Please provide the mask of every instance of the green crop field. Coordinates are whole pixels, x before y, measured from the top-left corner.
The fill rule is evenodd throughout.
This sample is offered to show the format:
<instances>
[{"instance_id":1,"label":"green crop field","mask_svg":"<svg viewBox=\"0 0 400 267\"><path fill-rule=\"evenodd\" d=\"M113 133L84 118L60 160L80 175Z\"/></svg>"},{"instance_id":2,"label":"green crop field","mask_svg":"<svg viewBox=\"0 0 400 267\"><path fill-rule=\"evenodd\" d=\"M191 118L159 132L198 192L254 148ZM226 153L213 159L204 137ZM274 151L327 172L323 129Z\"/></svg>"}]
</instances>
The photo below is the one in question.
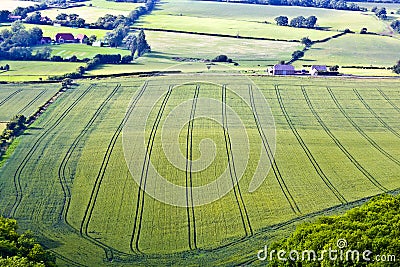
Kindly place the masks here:
<instances>
[{"instance_id":1,"label":"green crop field","mask_svg":"<svg viewBox=\"0 0 400 267\"><path fill-rule=\"evenodd\" d=\"M12 61L0 60L0 65L10 64L10 71L6 71L0 72L0 81L39 81L40 78L44 80L53 75L60 75L71 72L75 71L82 63L59 62L37 61Z\"/></svg>"},{"instance_id":2,"label":"green crop field","mask_svg":"<svg viewBox=\"0 0 400 267\"><path fill-rule=\"evenodd\" d=\"M193 19L200 18L204 18L208 19L213 18L224 19L228 22L219 21L223 24L218 26L220 29L231 20L235 21L239 24L249 22L257 22L261 23L267 21L275 25L274 18L280 15L286 16L290 19L301 15L306 17L314 15L318 18L317 25L334 31L348 28L354 31L358 31L363 27L367 27L370 31L377 32L381 32L386 25L367 13L344 11L325 9L301 7L280 6L260 5L239 4L235 3L183 0L170 0L163 3L161 9L151 13L158 18L161 15L168 15L172 21L178 21L172 16L179 16L188 17ZM152 26L153 20L150 20ZM280 31L286 31L281 28ZM164 18L161 19L164 23ZM157 21L156 17L154 20Z\"/></svg>"},{"instance_id":3,"label":"green crop field","mask_svg":"<svg viewBox=\"0 0 400 267\"><path fill-rule=\"evenodd\" d=\"M46 45L52 49L52 55L59 56L65 58L69 58L74 55L79 59L88 58L93 58L97 54L121 54L122 56L126 55L130 55L130 51L125 49L119 49L107 47L95 47L76 43L78 44L72 44L50 45ZM36 49L41 49L45 46L37 46Z\"/></svg>"},{"instance_id":4,"label":"green crop field","mask_svg":"<svg viewBox=\"0 0 400 267\"><path fill-rule=\"evenodd\" d=\"M56 84L40 85L15 85L9 84L11 85L0 85L0 122L4 122L8 121L13 117L20 114L24 115L28 117L38 110L39 106L43 105L47 101L56 93L60 86Z\"/></svg>"},{"instance_id":5,"label":"green crop field","mask_svg":"<svg viewBox=\"0 0 400 267\"><path fill-rule=\"evenodd\" d=\"M27 1L9 0L2 0L1 3L1 10L7 10L12 11L16 8L19 7L26 7L35 5L36 3L32 1Z\"/></svg>"},{"instance_id":6,"label":"green crop field","mask_svg":"<svg viewBox=\"0 0 400 267\"><path fill-rule=\"evenodd\" d=\"M256 77L252 81L242 76L190 74L146 79L140 78L87 81L66 91L28 131L7 163L0 170L0 214L17 218L23 227L32 229L44 244L55 252L61 265L107 265L107 260L119 265L237 265L257 261L256 252L271 233L268 227L291 220L300 221L304 216L366 197L399 188L400 158L399 144L400 128L398 123L400 102L398 79L324 79ZM186 191L168 191L157 177L181 186L188 186ZM218 177L222 179L216 189L211 187L205 196L196 189L212 182ZM186 199L188 207L169 205L162 202L183 204ZM255 191L249 192L250 185L261 185ZM212 203L207 198L218 196Z\"/></svg>"},{"instance_id":7,"label":"green crop field","mask_svg":"<svg viewBox=\"0 0 400 267\"><path fill-rule=\"evenodd\" d=\"M356 34L358 35L346 35L336 39L330 40L328 43L316 44L308 51L306 53L303 60L299 60L296 64L322 64L326 64L352 66L377 66L390 67L394 65L400 51L400 40L394 38L381 36L362 35ZM350 49L349 46L350 42L352 44ZM385 50L385 54L381 52Z\"/></svg>"},{"instance_id":8,"label":"green crop field","mask_svg":"<svg viewBox=\"0 0 400 267\"><path fill-rule=\"evenodd\" d=\"M133 10L137 7L143 5L142 3L119 2L116 2L104 0L91 0L87 2L85 2L87 6L91 4L94 7L106 9L110 10L110 12L113 10L125 11L128 10Z\"/></svg>"}]
</instances>

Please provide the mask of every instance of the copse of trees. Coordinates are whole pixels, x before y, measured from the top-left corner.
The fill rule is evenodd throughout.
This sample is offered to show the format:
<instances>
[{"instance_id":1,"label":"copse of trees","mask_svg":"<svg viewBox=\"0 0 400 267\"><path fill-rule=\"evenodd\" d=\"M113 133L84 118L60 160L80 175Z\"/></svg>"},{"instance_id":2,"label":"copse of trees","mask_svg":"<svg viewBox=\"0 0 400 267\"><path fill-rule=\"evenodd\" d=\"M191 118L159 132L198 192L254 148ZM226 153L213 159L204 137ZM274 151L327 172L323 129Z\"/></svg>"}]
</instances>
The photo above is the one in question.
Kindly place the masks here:
<instances>
[{"instance_id":1,"label":"copse of trees","mask_svg":"<svg viewBox=\"0 0 400 267\"><path fill-rule=\"evenodd\" d=\"M275 256L268 266L288 266L324 266L328 267L339 266L351 266L355 267L362 266L398 266L398 261L390 261L380 262L374 261L377 255L393 255L398 256L400 249L400 238L399 234L400 224L400 196L382 195L374 198L360 207L354 208L342 215L321 217L312 223L305 223L298 226L294 232L288 237L274 243L268 247L269 251L278 251L282 250L287 252L284 257L288 259L286 262L280 261ZM329 257L328 253L325 253L323 258L319 260L302 261L302 251L311 250L319 253L316 257L320 257L322 252L327 249L338 250L332 256L336 255L337 257ZM359 253L359 260L348 257L345 261L340 258L340 250L343 250L343 257L347 256L346 252L357 250ZM300 253L298 262L289 258L289 251L296 251ZM368 250L372 252L366 256L371 260L368 262L363 259L363 252ZM338 248L339 240L346 241L340 243L344 247ZM297 253L291 253L294 259Z\"/></svg>"},{"instance_id":2,"label":"copse of trees","mask_svg":"<svg viewBox=\"0 0 400 267\"><path fill-rule=\"evenodd\" d=\"M288 17L284 16L279 16L275 18L276 23L280 26L288 26L299 28L314 28L316 24L317 20L317 17L315 16L310 16L307 18L300 16L294 18L290 20L290 24Z\"/></svg>"},{"instance_id":3,"label":"copse of trees","mask_svg":"<svg viewBox=\"0 0 400 267\"><path fill-rule=\"evenodd\" d=\"M400 60L396 63L397 64L393 66L393 72L397 73L395 74L400 74Z\"/></svg>"},{"instance_id":4,"label":"copse of trees","mask_svg":"<svg viewBox=\"0 0 400 267\"><path fill-rule=\"evenodd\" d=\"M26 232L22 234L17 234L18 225L16 221L17 220L0 217L0 266L5 266L50 267L56 266L55 261L55 257L45 250L44 250L42 246L35 241L31 232Z\"/></svg>"},{"instance_id":5,"label":"copse of trees","mask_svg":"<svg viewBox=\"0 0 400 267\"><path fill-rule=\"evenodd\" d=\"M370 10L375 13L375 14L379 19L383 20L387 19L387 12L385 7L379 8L375 6L376 7L374 7Z\"/></svg>"},{"instance_id":6,"label":"copse of trees","mask_svg":"<svg viewBox=\"0 0 400 267\"><path fill-rule=\"evenodd\" d=\"M18 115L11 119L11 121L7 123L6 127L3 131L0 136L0 158L3 156L9 146L15 138L22 134L25 129L26 129L26 125L27 121L25 116L21 115ZM1 239L1 225L0 227L0 241ZM1 252L1 244L0 247L0 256L2 255ZM1 222L1 216L0 218L0 224Z\"/></svg>"},{"instance_id":7,"label":"copse of trees","mask_svg":"<svg viewBox=\"0 0 400 267\"><path fill-rule=\"evenodd\" d=\"M294 52L293 51L292 56L293 60L296 60L303 57L304 56L304 52L299 50L298 50Z\"/></svg>"},{"instance_id":8,"label":"copse of trees","mask_svg":"<svg viewBox=\"0 0 400 267\"><path fill-rule=\"evenodd\" d=\"M86 26L85 21L82 17L81 19L78 14L69 14L61 13L56 16L56 20L54 22L59 24L63 26L72 27L82 28Z\"/></svg>"},{"instance_id":9,"label":"copse of trees","mask_svg":"<svg viewBox=\"0 0 400 267\"><path fill-rule=\"evenodd\" d=\"M131 56L134 57L136 56L139 57L146 53L151 51L151 48L146 39L146 36L142 28L137 36L136 35L131 33L126 36L123 42L124 42L126 48L127 47L131 52Z\"/></svg>"},{"instance_id":10,"label":"copse of trees","mask_svg":"<svg viewBox=\"0 0 400 267\"><path fill-rule=\"evenodd\" d=\"M391 26L396 32L400 33L400 20L395 20L397 21L393 21L391 24Z\"/></svg>"}]
</instances>

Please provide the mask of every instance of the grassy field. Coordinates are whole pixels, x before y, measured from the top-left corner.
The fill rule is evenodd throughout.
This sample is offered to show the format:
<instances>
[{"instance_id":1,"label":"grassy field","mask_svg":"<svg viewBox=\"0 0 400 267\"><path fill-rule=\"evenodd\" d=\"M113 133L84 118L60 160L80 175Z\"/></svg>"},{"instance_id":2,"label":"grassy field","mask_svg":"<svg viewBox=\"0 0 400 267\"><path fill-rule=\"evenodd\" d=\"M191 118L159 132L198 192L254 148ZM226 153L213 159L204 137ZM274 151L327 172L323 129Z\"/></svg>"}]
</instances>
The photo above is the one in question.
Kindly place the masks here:
<instances>
[{"instance_id":1,"label":"grassy field","mask_svg":"<svg viewBox=\"0 0 400 267\"><path fill-rule=\"evenodd\" d=\"M318 44L314 45L305 55L303 60L298 61L296 64L325 64L355 66L380 66L391 67L396 63L400 49L400 41L394 38L380 36L364 35L346 35L330 41L326 43ZM351 49L349 46L350 42L352 44ZM381 52L385 50L385 54Z\"/></svg>"},{"instance_id":2,"label":"grassy field","mask_svg":"<svg viewBox=\"0 0 400 267\"><path fill-rule=\"evenodd\" d=\"M0 65L10 64L10 71L0 73L0 81L37 81L41 78L44 80L53 75L61 75L70 72L74 72L82 63L57 62L39 61L11 61L1 60Z\"/></svg>"},{"instance_id":3,"label":"grassy field","mask_svg":"<svg viewBox=\"0 0 400 267\"><path fill-rule=\"evenodd\" d=\"M3 131L6 127L6 123L0 123L0 133L4 132Z\"/></svg>"},{"instance_id":4,"label":"grassy field","mask_svg":"<svg viewBox=\"0 0 400 267\"><path fill-rule=\"evenodd\" d=\"M91 4L93 7L107 9L111 11L113 10L122 11L132 10L139 6L144 5L140 3L116 2L104 0L91 0L87 2L85 2L87 6Z\"/></svg>"},{"instance_id":5,"label":"grassy field","mask_svg":"<svg viewBox=\"0 0 400 267\"><path fill-rule=\"evenodd\" d=\"M280 15L288 16L289 19L301 15L306 17L314 15L318 18L317 25L334 31L348 28L354 31L358 31L363 27L367 27L370 31L379 32L384 29L385 24L377 20L371 15L360 12L353 12L314 8L260 5L239 4L222 2L195 1L189 0L170 0L162 4L159 10L152 12L153 16L165 15L174 22L178 20L173 16L182 16L182 22L186 22L185 16L194 19L200 18L223 19L227 21L214 21L219 23L218 27L220 32L226 27L231 27L228 21L233 20L238 22L237 24L252 22L262 23L266 21L275 24L274 18ZM144 21L149 22L152 27L154 22L157 25L156 21L150 19ZM311 33L310 38L320 38L315 33ZM284 32L288 31L281 28L279 30ZM161 20L165 23L167 18ZM265 31L271 29L265 27ZM253 23L253 28L257 25ZM264 36L259 32L260 36ZM205 23L199 25L203 26ZM242 35L245 35L243 31ZM224 10L224 12L219 11Z\"/></svg>"},{"instance_id":6,"label":"grassy field","mask_svg":"<svg viewBox=\"0 0 400 267\"><path fill-rule=\"evenodd\" d=\"M38 3L31 1L27 1L9 0L2 0L1 3L1 10L7 10L12 11L19 6L24 7L32 6Z\"/></svg>"},{"instance_id":7,"label":"grassy field","mask_svg":"<svg viewBox=\"0 0 400 267\"><path fill-rule=\"evenodd\" d=\"M16 115L20 114L24 115L28 117L38 110L39 106L41 106L55 94L59 88L59 85L55 84L41 85L10 85L0 85L0 122L5 122L9 120ZM3 124L2 127L6 127Z\"/></svg>"},{"instance_id":8,"label":"grassy field","mask_svg":"<svg viewBox=\"0 0 400 267\"><path fill-rule=\"evenodd\" d=\"M0 171L0 187L2 191L0 214L20 219L22 227L32 228L53 251L64 258L58 260L61 265L108 265L105 260L115 260L113 264L154 265L182 264L191 265L239 265L256 258L256 252L271 233L267 227L290 220L299 221L308 214L390 190L399 188L400 154L397 148L399 140L398 109L400 104L398 79L379 80L319 79L299 78L255 77L254 81L261 90L249 89L250 81L237 76L205 75L178 76L156 78L143 85L144 79L118 79L84 82L63 94L33 126L23 138L8 162ZM184 159L190 156L193 161L190 178L194 186L204 185L219 176L226 177L230 182L229 169L234 168L238 176L243 175L238 185L221 199L206 205L188 209L164 204L154 199L138 188L135 179L145 179L150 192L166 194L162 185L154 182L158 173L174 184L186 185L188 169ZM269 164L266 142L276 142L275 159L270 171L264 168ZM276 138L270 135L274 130L268 122L268 107L262 103L264 97L268 101L275 122ZM248 187L253 178L264 180L256 191L248 193ZM128 164L136 169L130 173L123 157L135 151L134 158L128 157ZM143 161L147 142L151 145L151 156ZM213 104L215 100L225 102L233 111L221 109L221 103ZM146 174L141 173L142 165L152 162ZM236 123L232 112L238 114L244 128ZM204 197L192 192L193 201L199 201ZM128 151L121 146L127 139L130 145ZM193 118L192 129L188 125L188 118ZM228 129L228 136L222 129L222 124ZM227 84L226 90L217 84ZM193 106L193 94L198 104ZM138 250L147 256L139 257ZM178 147L168 147L176 143Z\"/></svg>"},{"instance_id":9,"label":"grassy field","mask_svg":"<svg viewBox=\"0 0 400 267\"><path fill-rule=\"evenodd\" d=\"M60 56L64 58L68 58L74 55L79 59L86 58L93 58L97 54L121 54L122 56L126 55L130 55L129 50L112 48L108 47L96 47L90 46L83 44L64 44L60 45L48 45L52 50L52 55ZM37 46L36 49L40 49L44 46Z\"/></svg>"}]
</instances>

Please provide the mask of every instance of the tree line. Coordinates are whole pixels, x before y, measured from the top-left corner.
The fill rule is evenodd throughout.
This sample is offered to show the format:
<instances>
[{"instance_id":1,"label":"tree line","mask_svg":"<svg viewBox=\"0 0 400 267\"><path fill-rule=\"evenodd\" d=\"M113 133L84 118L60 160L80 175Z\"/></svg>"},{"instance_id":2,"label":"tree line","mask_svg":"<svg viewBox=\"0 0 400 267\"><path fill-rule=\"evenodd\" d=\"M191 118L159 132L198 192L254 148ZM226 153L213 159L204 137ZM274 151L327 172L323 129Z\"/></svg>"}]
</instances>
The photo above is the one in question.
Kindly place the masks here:
<instances>
[{"instance_id":1,"label":"tree line","mask_svg":"<svg viewBox=\"0 0 400 267\"><path fill-rule=\"evenodd\" d=\"M11 119L11 121L7 123L6 128L5 128L0 136L0 159L5 153L7 149L14 139L23 133L24 130L26 129L27 123L26 117L22 115L18 115ZM0 257L1 255L1 244L0 246ZM0 239L1 241L1 236Z\"/></svg>"},{"instance_id":2,"label":"tree line","mask_svg":"<svg viewBox=\"0 0 400 267\"><path fill-rule=\"evenodd\" d=\"M282 26L288 26L300 28L314 28L316 24L317 20L317 17L315 16L310 16L307 18L300 16L294 18L290 20L290 24L289 22L289 18L286 16L279 16L275 18L277 25Z\"/></svg>"},{"instance_id":3,"label":"tree line","mask_svg":"<svg viewBox=\"0 0 400 267\"><path fill-rule=\"evenodd\" d=\"M18 7L14 9L14 10L10 12L9 10L0 10L0 22L8 22L9 20L9 16L21 16L22 19L26 18L28 13L29 13L41 10L47 9L47 4L43 3L39 3L41 4L35 4L34 6L24 7Z\"/></svg>"}]
</instances>

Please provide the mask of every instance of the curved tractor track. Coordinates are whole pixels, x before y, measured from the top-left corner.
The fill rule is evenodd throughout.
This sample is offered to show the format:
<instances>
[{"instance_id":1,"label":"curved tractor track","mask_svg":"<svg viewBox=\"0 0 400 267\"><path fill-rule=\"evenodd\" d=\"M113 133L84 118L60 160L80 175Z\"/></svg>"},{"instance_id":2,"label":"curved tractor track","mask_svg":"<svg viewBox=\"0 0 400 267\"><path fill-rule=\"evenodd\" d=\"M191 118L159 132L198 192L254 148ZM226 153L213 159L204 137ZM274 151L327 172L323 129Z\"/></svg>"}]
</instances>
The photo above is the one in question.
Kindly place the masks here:
<instances>
[{"instance_id":1,"label":"curved tractor track","mask_svg":"<svg viewBox=\"0 0 400 267\"><path fill-rule=\"evenodd\" d=\"M399 160L395 158L381 147L368 135L363 131L347 113L339 102L338 100L331 89L331 88L328 87L327 89L329 93L335 104L342 114L348 121L360 134L361 135L377 150L383 155L396 164L400 166L400 162Z\"/></svg>"},{"instance_id":2,"label":"curved tractor track","mask_svg":"<svg viewBox=\"0 0 400 267\"><path fill-rule=\"evenodd\" d=\"M340 141L330 130L325 123L318 114L313 106L305 88L302 85L301 89L302 88L303 95L307 103L310 110L320 125L337 146L342 152L361 173L375 186L381 190L385 192L388 190L382 185L363 167L351 154L343 145Z\"/></svg>"},{"instance_id":3,"label":"curved tractor track","mask_svg":"<svg viewBox=\"0 0 400 267\"><path fill-rule=\"evenodd\" d=\"M224 135L227 156L229 169L232 182L233 188L234 193L240 214L243 225L245 236L249 236L253 235L253 232L250 221L247 211L245 203L243 199L239 184L239 180L237 176L235 165L234 157L232 149L231 139L230 139L228 123L226 111L226 85L222 85L222 92L221 96L222 102L221 109L222 107L222 120Z\"/></svg>"},{"instance_id":4,"label":"curved tractor track","mask_svg":"<svg viewBox=\"0 0 400 267\"><path fill-rule=\"evenodd\" d=\"M168 90L163 99L162 103L158 112L155 120L152 126L150 136L148 140L142 167L141 174L140 183L138 189L137 201L136 206L136 211L133 229L131 237L130 246L132 252L137 253L141 253L139 246L139 242L142 224L144 206L145 198L145 194L146 184L148 176L148 172L150 164L152 151L157 130L168 101L172 93L174 86L170 85Z\"/></svg>"},{"instance_id":5,"label":"curved tractor track","mask_svg":"<svg viewBox=\"0 0 400 267\"><path fill-rule=\"evenodd\" d=\"M19 109L18 114L22 114L24 112L30 107L39 99L48 91L48 89L44 89L46 90L43 90L33 99L25 106L20 110Z\"/></svg>"},{"instance_id":6,"label":"curved tractor track","mask_svg":"<svg viewBox=\"0 0 400 267\"><path fill-rule=\"evenodd\" d=\"M1 101L0 102L0 106L4 105L4 104L14 97L14 96L23 91L22 89L18 89L18 90L12 93L4 99Z\"/></svg>"},{"instance_id":7,"label":"curved tractor track","mask_svg":"<svg viewBox=\"0 0 400 267\"><path fill-rule=\"evenodd\" d=\"M197 103L199 93L200 85L197 85L194 93L191 112L190 115L187 132L186 159L186 172L185 170L186 180L186 206L188 222L188 240L190 249L197 249L196 230L196 223L194 207L193 194L192 166L193 154L193 135L194 121Z\"/></svg>"},{"instance_id":8,"label":"curved tractor track","mask_svg":"<svg viewBox=\"0 0 400 267\"><path fill-rule=\"evenodd\" d=\"M90 85L82 92L78 98L74 100L74 101L63 113L60 117L58 117L56 121L43 132L33 144L19 165L13 177L15 190L16 192L15 200L9 212L8 213L8 217L15 217L16 212L18 208L21 203L23 195L21 184L21 177L22 173L27 165L27 164L41 143L49 133L55 129L73 109L85 96L95 85Z\"/></svg>"},{"instance_id":9,"label":"curved tractor track","mask_svg":"<svg viewBox=\"0 0 400 267\"><path fill-rule=\"evenodd\" d=\"M393 102L381 89L377 89L378 91L381 95L396 111L400 113L400 108L394 103Z\"/></svg>"},{"instance_id":10,"label":"curved tractor track","mask_svg":"<svg viewBox=\"0 0 400 267\"><path fill-rule=\"evenodd\" d=\"M114 249L93 238L89 236L88 231L89 225L97 199L99 192L111 155L119 136L121 133L128 119L135 107L137 103L143 94L147 87L147 83L146 81L140 90L136 95L133 100L128 109L124 117L118 126L111 139L107 147L106 153L104 154L101 166L96 177L90 197L89 202L87 206L79 229L80 235L103 248L106 254L107 261L112 261L114 257Z\"/></svg>"},{"instance_id":11,"label":"curved tractor track","mask_svg":"<svg viewBox=\"0 0 400 267\"><path fill-rule=\"evenodd\" d=\"M332 183L326 175L320 166L297 130L294 125L287 111L280 93L279 85L275 85L275 90L278 101L282 112L292 132L295 136L297 140L300 145L317 173L322 180L329 189L342 204L348 203L343 195L339 191Z\"/></svg>"},{"instance_id":12,"label":"curved tractor track","mask_svg":"<svg viewBox=\"0 0 400 267\"><path fill-rule=\"evenodd\" d=\"M302 214L298 206L286 184L282 176L275 159L270 145L266 136L262 128L254 101L254 97L252 85L249 85L248 88L250 98L250 102L253 115L259 134L266 152L273 171L275 177L278 182L282 192L284 195L292 210L296 214Z\"/></svg>"}]
</instances>

